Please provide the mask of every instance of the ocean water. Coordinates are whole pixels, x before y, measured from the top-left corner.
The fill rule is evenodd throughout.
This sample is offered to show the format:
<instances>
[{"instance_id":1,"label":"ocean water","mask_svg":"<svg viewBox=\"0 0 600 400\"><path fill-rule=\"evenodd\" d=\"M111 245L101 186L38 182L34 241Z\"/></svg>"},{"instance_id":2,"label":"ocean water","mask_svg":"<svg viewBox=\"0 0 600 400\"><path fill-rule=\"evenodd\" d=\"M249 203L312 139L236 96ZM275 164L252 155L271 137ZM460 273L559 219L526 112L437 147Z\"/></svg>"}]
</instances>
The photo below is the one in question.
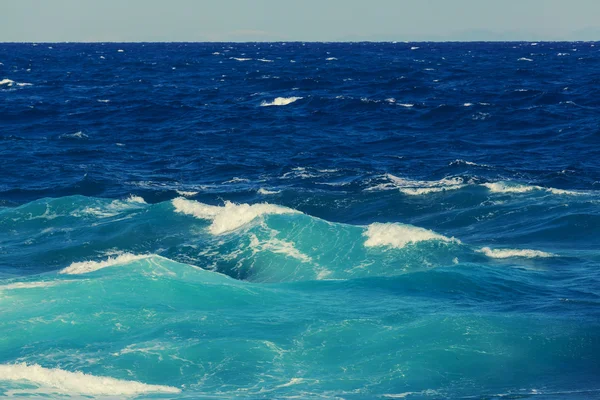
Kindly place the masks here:
<instances>
[{"instance_id":1,"label":"ocean water","mask_svg":"<svg viewBox=\"0 0 600 400\"><path fill-rule=\"evenodd\" d=\"M348 43L0 44L0 396L52 398L161 398L516 399L600 399L600 43Z\"/></svg>"}]
</instances>

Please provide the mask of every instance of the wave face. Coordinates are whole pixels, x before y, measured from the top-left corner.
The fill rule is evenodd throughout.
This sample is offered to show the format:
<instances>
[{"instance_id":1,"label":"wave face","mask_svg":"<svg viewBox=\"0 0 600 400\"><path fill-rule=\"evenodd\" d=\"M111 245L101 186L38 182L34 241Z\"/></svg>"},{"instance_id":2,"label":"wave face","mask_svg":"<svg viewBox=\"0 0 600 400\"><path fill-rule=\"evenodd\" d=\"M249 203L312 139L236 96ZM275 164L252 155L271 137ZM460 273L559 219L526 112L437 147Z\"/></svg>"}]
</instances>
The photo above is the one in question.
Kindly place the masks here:
<instances>
[{"instance_id":1,"label":"wave face","mask_svg":"<svg viewBox=\"0 0 600 400\"><path fill-rule=\"evenodd\" d=\"M3 120L0 141L0 397L95 398L395 398L418 399L473 398L594 398L600 396L600 205L597 61L600 54L596 43L402 43L100 44L0 44L0 114Z\"/></svg>"}]
</instances>

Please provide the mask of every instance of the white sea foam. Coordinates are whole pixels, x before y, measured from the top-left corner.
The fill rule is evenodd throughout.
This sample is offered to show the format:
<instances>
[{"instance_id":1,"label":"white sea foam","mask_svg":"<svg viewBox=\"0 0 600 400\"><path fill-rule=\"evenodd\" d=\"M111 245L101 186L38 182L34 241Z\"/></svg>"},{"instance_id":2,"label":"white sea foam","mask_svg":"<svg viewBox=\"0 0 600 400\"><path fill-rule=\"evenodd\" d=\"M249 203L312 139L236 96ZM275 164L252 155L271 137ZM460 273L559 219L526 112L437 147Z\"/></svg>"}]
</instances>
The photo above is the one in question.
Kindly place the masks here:
<instances>
[{"instance_id":1,"label":"white sea foam","mask_svg":"<svg viewBox=\"0 0 600 400\"><path fill-rule=\"evenodd\" d=\"M131 203L143 204L147 204L145 200L140 196L130 195L126 200L126 202Z\"/></svg>"},{"instance_id":2,"label":"white sea foam","mask_svg":"<svg viewBox=\"0 0 600 400\"><path fill-rule=\"evenodd\" d=\"M79 372L71 372L56 368L45 368L35 364L18 363L16 364L0 364L0 381L28 381L37 385L41 386L54 388L60 392L70 394L119 396L130 396L148 393L179 393L180 389L168 386L146 384L139 382L122 380L109 377L96 376Z\"/></svg>"},{"instance_id":3,"label":"white sea foam","mask_svg":"<svg viewBox=\"0 0 600 400\"><path fill-rule=\"evenodd\" d=\"M108 103L111 101L107 99L98 99L97 102L104 103Z\"/></svg>"},{"instance_id":4,"label":"white sea foam","mask_svg":"<svg viewBox=\"0 0 600 400\"><path fill-rule=\"evenodd\" d=\"M469 107L473 106L473 103L464 103L464 107Z\"/></svg>"},{"instance_id":5,"label":"white sea foam","mask_svg":"<svg viewBox=\"0 0 600 400\"><path fill-rule=\"evenodd\" d=\"M406 108L410 108L414 107L414 104L406 103L398 103L398 105Z\"/></svg>"},{"instance_id":6,"label":"white sea foam","mask_svg":"<svg viewBox=\"0 0 600 400\"><path fill-rule=\"evenodd\" d=\"M257 61L265 62L270 63L274 62L274 60L266 59L264 59L260 58L262 59L257 59Z\"/></svg>"},{"instance_id":7,"label":"white sea foam","mask_svg":"<svg viewBox=\"0 0 600 400\"><path fill-rule=\"evenodd\" d=\"M271 195L280 193L280 191L274 191L263 188L259 188L261 189L258 189L257 193L263 195Z\"/></svg>"},{"instance_id":8,"label":"white sea foam","mask_svg":"<svg viewBox=\"0 0 600 400\"><path fill-rule=\"evenodd\" d=\"M532 62L533 60L533 59L522 57L523 58L519 58L518 61L525 61Z\"/></svg>"},{"instance_id":9,"label":"white sea foam","mask_svg":"<svg viewBox=\"0 0 600 400\"><path fill-rule=\"evenodd\" d=\"M209 227L209 232L215 235L223 234L237 229L264 215L285 214L292 214L301 212L289 208L265 203L255 204L237 204L226 201L224 206L213 206L182 198L176 198L172 202L176 212L191 215L197 218L212 221Z\"/></svg>"},{"instance_id":10,"label":"white sea foam","mask_svg":"<svg viewBox=\"0 0 600 400\"><path fill-rule=\"evenodd\" d=\"M232 179L227 181L223 182L223 184L237 183L241 183L250 182L250 180L245 178L233 177Z\"/></svg>"},{"instance_id":11,"label":"white sea foam","mask_svg":"<svg viewBox=\"0 0 600 400\"><path fill-rule=\"evenodd\" d=\"M420 47L413 46L412 48L411 46L411 50L416 50L420 48Z\"/></svg>"},{"instance_id":12,"label":"white sea foam","mask_svg":"<svg viewBox=\"0 0 600 400\"><path fill-rule=\"evenodd\" d=\"M260 105L264 107L267 106L284 106L292 103L298 100L302 99L302 97L277 97L271 102L263 101Z\"/></svg>"},{"instance_id":13,"label":"white sea foam","mask_svg":"<svg viewBox=\"0 0 600 400\"><path fill-rule=\"evenodd\" d=\"M118 49L117 52L123 53L125 51L122 49Z\"/></svg>"},{"instance_id":14,"label":"white sea foam","mask_svg":"<svg viewBox=\"0 0 600 400\"><path fill-rule=\"evenodd\" d=\"M502 181L497 182L491 182L482 184L482 186L486 187L493 193L524 193L536 191L543 191L558 195L580 195L587 194L584 192L567 190L552 188L544 187L533 185L527 185L515 183L510 183Z\"/></svg>"},{"instance_id":15,"label":"white sea foam","mask_svg":"<svg viewBox=\"0 0 600 400\"><path fill-rule=\"evenodd\" d=\"M0 86L4 86L9 87L15 86L15 85L20 87L27 86L32 86L32 84L30 83L22 83L16 82L10 79L6 79L8 78L0 80Z\"/></svg>"},{"instance_id":16,"label":"white sea foam","mask_svg":"<svg viewBox=\"0 0 600 400\"><path fill-rule=\"evenodd\" d=\"M253 59L251 58L242 58L234 57L230 57L230 59L238 61L249 61Z\"/></svg>"},{"instance_id":17,"label":"white sea foam","mask_svg":"<svg viewBox=\"0 0 600 400\"><path fill-rule=\"evenodd\" d=\"M182 196L187 197L191 197L196 195L199 193L196 191L190 191L176 190L177 193Z\"/></svg>"},{"instance_id":18,"label":"white sea foam","mask_svg":"<svg viewBox=\"0 0 600 400\"><path fill-rule=\"evenodd\" d=\"M293 258L305 263L309 263L312 261L310 257L304 254L297 249L295 247L294 243L279 239L273 237L265 241L261 241L253 234L249 237L251 238L250 247L254 253L261 251L269 251L273 253L280 254Z\"/></svg>"},{"instance_id":19,"label":"white sea foam","mask_svg":"<svg viewBox=\"0 0 600 400\"><path fill-rule=\"evenodd\" d=\"M411 180L398 177L391 174L386 174L385 177L389 182L365 189L366 191L389 190L398 189L403 193L409 195L420 195L451 190L456 190L465 186L463 179L458 177L449 177L434 181L425 181Z\"/></svg>"},{"instance_id":20,"label":"white sea foam","mask_svg":"<svg viewBox=\"0 0 600 400\"><path fill-rule=\"evenodd\" d=\"M476 251L482 253L491 258L501 259L518 257L523 258L544 258L555 257L554 254L536 250L524 249L492 249L488 247L484 247Z\"/></svg>"},{"instance_id":21,"label":"white sea foam","mask_svg":"<svg viewBox=\"0 0 600 400\"><path fill-rule=\"evenodd\" d=\"M63 134L58 137L62 138L67 138L84 139L89 137L89 136L81 131L78 131L78 132L70 134Z\"/></svg>"},{"instance_id":22,"label":"white sea foam","mask_svg":"<svg viewBox=\"0 0 600 400\"><path fill-rule=\"evenodd\" d=\"M419 243L418 242L434 240L448 242L460 243L460 241L454 238L449 238L426 229L413 226L396 223L374 223L368 226L364 234L368 238L365 242L365 246L370 247L386 246L396 248L402 248L409 244Z\"/></svg>"},{"instance_id":23,"label":"white sea foam","mask_svg":"<svg viewBox=\"0 0 600 400\"><path fill-rule=\"evenodd\" d=\"M129 253L125 253L114 257L108 257L108 259L103 261L91 261L75 262L60 271L59 274L84 274L96 271L105 268L124 264L151 257L151 255L136 255Z\"/></svg>"},{"instance_id":24,"label":"white sea foam","mask_svg":"<svg viewBox=\"0 0 600 400\"><path fill-rule=\"evenodd\" d=\"M45 281L47 282L18 282L10 284L0 286L0 290L8 290L21 289L42 288L54 286L58 284L58 282Z\"/></svg>"}]
</instances>

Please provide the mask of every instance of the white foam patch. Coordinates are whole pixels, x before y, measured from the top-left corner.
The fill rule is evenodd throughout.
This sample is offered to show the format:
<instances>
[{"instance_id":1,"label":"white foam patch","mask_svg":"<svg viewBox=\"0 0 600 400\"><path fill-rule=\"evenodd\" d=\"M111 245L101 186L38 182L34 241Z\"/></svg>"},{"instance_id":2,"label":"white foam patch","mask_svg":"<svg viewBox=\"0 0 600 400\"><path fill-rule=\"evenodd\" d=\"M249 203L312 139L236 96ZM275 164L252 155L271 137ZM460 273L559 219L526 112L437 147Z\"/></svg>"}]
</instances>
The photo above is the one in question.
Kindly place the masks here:
<instances>
[{"instance_id":1,"label":"white foam patch","mask_svg":"<svg viewBox=\"0 0 600 400\"><path fill-rule=\"evenodd\" d=\"M274 62L274 60L266 59L257 59L257 61L270 63Z\"/></svg>"},{"instance_id":2,"label":"white foam patch","mask_svg":"<svg viewBox=\"0 0 600 400\"><path fill-rule=\"evenodd\" d=\"M326 61L332 61L339 60L335 57L330 57L326 58Z\"/></svg>"},{"instance_id":3,"label":"white foam patch","mask_svg":"<svg viewBox=\"0 0 600 400\"><path fill-rule=\"evenodd\" d=\"M208 231L212 234L218 235L233 231L249 223L255 219L265 215L286 214L295 214L300 212L289 208L265 203L255 204L236 204L228 201L222 206L213 206L182 198L176 198L172 202L176 212L191 215L197 218L212 221Z\"/></svg>"},{"instance_id":4,"label":"white foam patch","mask_svg":"<svg viewBox=\"0 0 600 400\"><path fill-rule=\"evenodd\" d=\"M526 193L536 191L545 191L553 194L560 195L583 195L587 193L583 192L567 190L552 188L543 187L534 185L526 185L522 184L499 181L500 182L491 182L482 184L482 186L486 187L493 193Z\"/></svg>"},{"instance_id":5,"label":"white foam patch","mask_svg":"<svg viewBox=\"0 0 600 400\"><path fill-rule=\"evenodd\" d=\"M196 195L199 193L196 191L188 191L176 190L177 193L182 196L187 197L191 197Z\"/></svg>"},{"instance_id":6,"label":"white foam patch","mask_svg":"<svg viewBox=\"0 0 600 400\"><path fill-rule=\"evenodd\" d=\"M58 284L58 282L19 282L0 286L0 291L3 290L28 289L35 288L42 288L54 286Z\"/></svg>"},{"instance_id":7,"label":"white foam patch","mask_svg":"<svg viewBox=\"0 0 600 400\"><path fill-rule=\"evenodd\" d=\"M0 86L12 86L16 83L14 81L6 78L7 79L4 79L0 80Z\"/></svg>"},{"instance_id":8,"label":"white foam patch","mask_svg":"<svg viewBox=\"0 0 600 400\"><path fill-rule=\"evenodd\" d=\"M230 57L230 59L238 61L249 61L253 59L251 58L244 58Z\"/></svg>"},{"instance_id":9,"label":"white foam patch","mask_svg":"<svg viewBox=\"0 0 600 400\"><path fill-rule=\"evenodd\" d=\"M91 261L75 262L60 271L59 274L84 274L96 271L105 268L119 265L123 265L135 261L149 258L152 255L136 255L129 253L125 253L114 257L108 257L108 259L103 261Z\"/></svg>"},{"instance_id":10,"label":"white foam patch","mask_svg":"<svg viewBox=\"0 0 600 400\"><path fill-rule=\"evenodd\" d=\"M145 200L140 196L131 195L125 200L129 203L146 204L147 204Z\"/></svg>"},{"instance_id":11,"label":"white foam patch","mask_svg":"<svg viewBox=\"0 0 600 400\"><path fill-rule=\"evenodd\" d=\"M456 190L464 187L465 186L463 179L459 177L449 177L434 181L425 181L413 180L397 177L391 174L386 174L385 177L388 181L388 183L381 184L365 189L367 191L389 190L396 189L407 195L421 195L438 192L442 192L450 190Z\"/></svg>"},{"instance_id":12,"label":"white foam patch","mask_svg":"<svg viewBox=\"0 0 600 400\"><path fill-rule=\"evenodd\" d=\"M42 367L36 364L16 363L18 364L4 364L0 365L0 381L27 381L42 386L54 388L61 392L70 394L95 395L124 396L129 396L148 393L169 393L173 394L182 392L178 388L167 386L146 384L134 381L129 381L106 377L96 376L79 372L71 372L56 368L51 369Z\"/></svg>"},{"instance_id":13,"label":"white foam patch","mask_svg":"<svg viewBox=\"0 0 600 400\"><path fill-rule=\"evenodd\" d=\"M298 260L305 263L309 263L312 261L310 257L304 254L297 249L295 247L294 243L275 238L271 238L266 241L260 241L253 233L250 237L251 241L250 246L254 253L261 251L269 251L276 254L281 254Z\"/></svg>"},{"instance_id":14,"label":"white foam patch","mask_svg":"<svg viewBox=\"0 0 600 400\"><path fill-rule=\"evenodd\" d=\"M280 191L274 191L263 188L259 188L261 189L258 189L257 193L263 195L272 195L280 193Z\"/></svg>"},{"instance_id":15,"label":"white foam patch","mask_svg":"<svg viewBox=\"0 0 600 400\"><path fill-rule=\"evenodd\" d=\"M484 247L476 251L482 253L491 258L501 259L518 257L523 258L545 258L554 257L557 255L550 253L536 250L524 249L492 249L488 247Z\"/></svg>"},{"instance_id":16,"label":"white foam patch","mask_svg":"<svg viewBox=\"0 0 600 400\"><path fill-rule=\"evenodd\" d=\"M365 242L365 246L370 247L375 247L386 246L400 249L407 245L425 241L437 240L436 241L460 243L459 239L445 237L430 230L413 226L396 223L373 223L367 227L366 233L362 234L368 238Z\"/></svg>"},{"instance_id":17,"label":"white foam patch","mask_svg":"<svg viewBox=\"0 0 600 400\"><path fill-rule=\"evenodd\" d=\"M81 131L78 132L70 134L64 134L60 135L60 138L69 138L84 139L89 137L89 136Z\"/></svg>"},{"instance_id":18,"label":"white foam patch","mask_svg":"<svg viewBox=\"0 0 600 400\"><path fill-rule=\"evenodd\" d=\"M533 60L533 59L522 57L523 58L519 58L518 61L525 61L532 62Z\"/></svg>"},{"instance_id":19,"label":"white foam patch","mask_svg":"<svg viewBox=\"0 0 600 400\"><path fill-rule=\"evenodd\" d=\"M269 106L283 106L288 105L294 102L303 98L304 97L277 97L271 102L263 101L260 105L264 107Z\"/></svg>"}]
</instances>

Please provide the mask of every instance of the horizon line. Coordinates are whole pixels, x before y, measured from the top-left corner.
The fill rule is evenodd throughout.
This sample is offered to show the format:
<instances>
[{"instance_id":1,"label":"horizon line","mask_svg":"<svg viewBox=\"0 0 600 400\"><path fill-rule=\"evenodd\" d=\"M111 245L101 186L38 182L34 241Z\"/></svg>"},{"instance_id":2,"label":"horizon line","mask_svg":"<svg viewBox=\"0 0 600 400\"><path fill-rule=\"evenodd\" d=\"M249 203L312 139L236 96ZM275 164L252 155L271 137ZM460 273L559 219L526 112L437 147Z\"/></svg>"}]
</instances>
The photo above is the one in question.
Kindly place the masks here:
<instances>
[{"instance_id":1,"label":"horizon line","mask_svg":"<svg viewBox=\"0 0 600 400\"><path fill-rule=\"evenodd\" d=\"M338 40L316 41L311 40L307 41L297 40L263 40L255 41L251 40L245 41L182 41L178 40L172 41L167 40L151 41L121 41L109 40L103 41L99 40L79 41L0 41L0 44L67 44L71 43L78 44L153 44L160 43L187 44L191 43L196 44L211 44L228 43L243 44L266 43L318 43L322 44L331 43L381 43L400 44L423 43L599 43L600 39L588 40L491 40L469 40L458 39L454 40L412 40L408 41L404 40Z\"/></svg>"}]
</instances>

